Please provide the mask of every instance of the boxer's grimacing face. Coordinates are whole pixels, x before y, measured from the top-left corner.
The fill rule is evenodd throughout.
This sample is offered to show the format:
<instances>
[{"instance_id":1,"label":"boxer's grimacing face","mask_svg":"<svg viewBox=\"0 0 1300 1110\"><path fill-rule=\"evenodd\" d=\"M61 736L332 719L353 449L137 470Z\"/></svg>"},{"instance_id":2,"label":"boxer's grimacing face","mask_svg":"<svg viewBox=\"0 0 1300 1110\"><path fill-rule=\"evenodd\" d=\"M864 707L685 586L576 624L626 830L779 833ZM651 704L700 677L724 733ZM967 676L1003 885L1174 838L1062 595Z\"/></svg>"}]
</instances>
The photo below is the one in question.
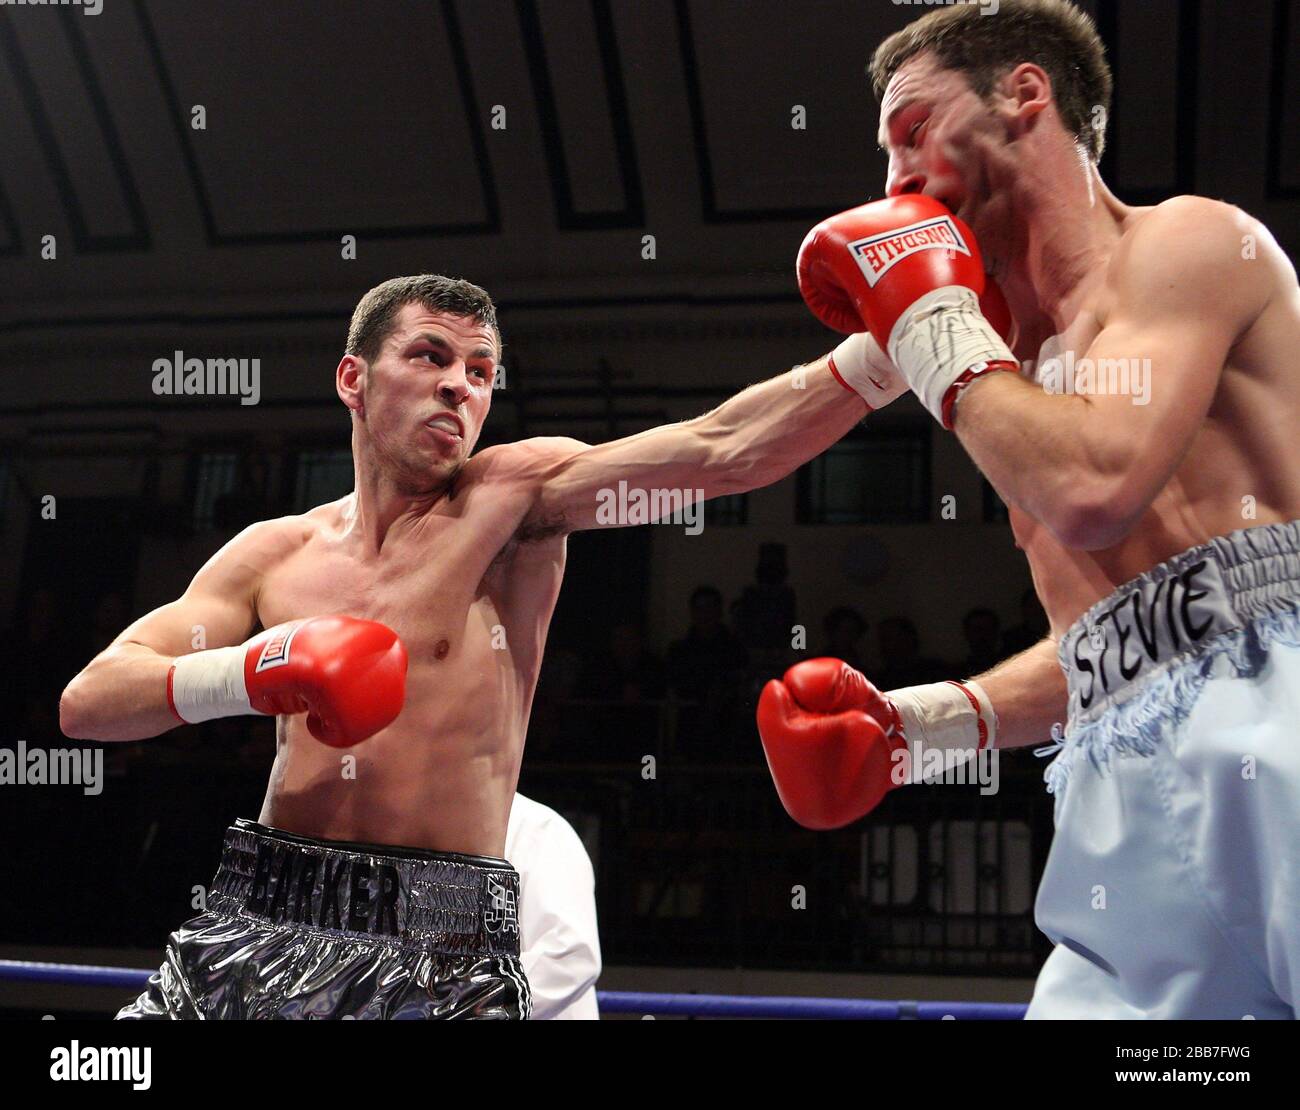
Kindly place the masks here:
<instances>
[{"instance_id":1,"label":"boxer's grimacing face","mask_svg":"<svg viewBox=\"0 0 1300 1110\"><path fill-rule=\"evenodd\" d=\"M414 495L432 493L444 487L470 456L489 411L499 355L499 341L493 329L472 319L429 310L418 303L401 307L377 357L369 363L358 359L359 415L365 427L365 449L373 462L393 477L401 491Z\"/></svg>"},{"instance_id":2,"label":"boxer's grimacing face","mask_svg":"<svg viewBox=\"0 0 1300 1110\"><path fill-rule=\"evenodd\" d=\"M1009 120L971 88L965 73L941 67L932 53L922 52L900 66L887 86L881 102L879 144L888 157L887 194L891 196L918 192L938 199L971 227L979 241L988 248L1000 239L1011 216L1009 191L1005 187L1015 172L1015 153L1009 140Z\"/></svg>"}]
</instances>

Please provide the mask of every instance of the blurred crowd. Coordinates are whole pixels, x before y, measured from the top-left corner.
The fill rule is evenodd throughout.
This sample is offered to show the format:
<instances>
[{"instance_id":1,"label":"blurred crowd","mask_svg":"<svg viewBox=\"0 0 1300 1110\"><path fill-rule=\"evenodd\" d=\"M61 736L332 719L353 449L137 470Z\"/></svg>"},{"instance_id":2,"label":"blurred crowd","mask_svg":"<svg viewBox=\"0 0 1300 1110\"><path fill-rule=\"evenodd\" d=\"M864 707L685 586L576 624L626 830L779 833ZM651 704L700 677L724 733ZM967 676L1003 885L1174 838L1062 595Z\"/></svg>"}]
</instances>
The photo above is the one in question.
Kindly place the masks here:
<instances>
[{"instance_id":1,"label":"blurred crowd","mask_svg":"<svg viewBox=\"0 0 1300 1110\"><path fill-rule=\"evenodd\" d=\"M789 582L785 545L761 544L754 579L729 604L717 587L701 583L690 594L683 633L662 647L647 643L642 626L630 622L614 625L605 643L595 643L587 653L558 647L548 648L530 726L529 751L534 758L624 758L630 741L642 752L671 752L680 758L699 763L762 762L753 724L754 708L763 685L801 659L830 655L852 664L884 690L954 678L973 677L1038 642L1048 631L1047 619L1033 590L1026 590L1018 602L1018 622L1006 626L993 607L973 607L960 618L965 652L960 659L940 659L929 653L915 621L904 613L886 616L874 628L855 607L841 605L826 609L817 624L801 625L802 606Z\"/></svg>"}]
</instances>

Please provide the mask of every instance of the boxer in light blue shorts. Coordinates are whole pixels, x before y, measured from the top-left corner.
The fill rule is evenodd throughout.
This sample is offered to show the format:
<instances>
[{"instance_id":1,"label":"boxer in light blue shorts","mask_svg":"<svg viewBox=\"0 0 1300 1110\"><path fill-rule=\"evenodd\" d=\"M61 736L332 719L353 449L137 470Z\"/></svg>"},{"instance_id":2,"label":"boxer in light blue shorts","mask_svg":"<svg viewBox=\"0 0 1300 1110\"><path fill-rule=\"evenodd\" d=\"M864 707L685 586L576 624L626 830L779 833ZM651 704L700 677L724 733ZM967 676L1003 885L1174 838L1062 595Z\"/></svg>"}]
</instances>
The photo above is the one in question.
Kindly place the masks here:
<instances>
[{"instance_id":1,"label":"boxer in light blue shorts","mask_svg":"<svg viewBox=\"0 0 1300 1110\"><path fill-rule=\"evenodd\" d=\"M1059 642L1069 689L1069 721L1062 749L1047 771L1048 786L1055 796L1056 833L1036 902L1037 923L1056 945L1038 979L1029 1018L1295 1018L1300 981L1300 521L1242 530L1189 550L1131 581L1085 613Z\"/></svg>"},{"instance_id":2,"label":"boxer in light blue shorts","mask_svg":"<svg viewBox=\"0 0 1300 1110\"><path fill-rule=\"evenodd\" d=\"M888 161L883 198L822 220L805 238L797 265L801 291L817 318L849 334L828 360L838 379L874 411L907 388L961 447L1001 498L1048 622L1043 640L983 674L883 691L841 661L807 660L765 691L757 721L780 797L795 819L818 829L857 821L908 776L892 774L905 747L942 751L945 762L1064 738L1048 779L1056 797L1057 833L1038 897L1038 922L1055 944L1033 997L1030 1017L1294 1017L1300 968L1300 429L1300 285L1293 260L1261 220L1225 201L1184 194L1148 206L1125 203L1100 173L1113 76L1093 20L1071 0L1002 0L995 14L967 4L938 5L881 41L868 68L881 111L877 140ZM981 582L981 544L952 536L921 578L954 561L964 582ZM938 582L934 613L957 585ZM995 599L999 578L991 575L981 596ZM993 289L1004 292L1009 329Z\"/></svg>"}]
</instances>

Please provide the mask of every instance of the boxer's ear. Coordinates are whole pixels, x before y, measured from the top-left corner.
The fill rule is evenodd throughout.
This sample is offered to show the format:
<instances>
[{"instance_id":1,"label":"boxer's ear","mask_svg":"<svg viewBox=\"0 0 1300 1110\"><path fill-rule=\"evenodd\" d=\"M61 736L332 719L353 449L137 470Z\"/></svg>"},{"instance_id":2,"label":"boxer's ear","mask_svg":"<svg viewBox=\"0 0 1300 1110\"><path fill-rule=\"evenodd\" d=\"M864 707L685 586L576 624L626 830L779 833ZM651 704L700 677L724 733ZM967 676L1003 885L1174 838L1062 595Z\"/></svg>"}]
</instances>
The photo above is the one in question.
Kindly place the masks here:
<instances>
[{"instance_id":1,"label":"boxer's ear","mask_svg":"<svg viewBox=\"0 0 1300 1110\"><path fill-rule=\"evenodd\" d=\"M351 412L361 415L364 408L364 388L367 366L365 360L353 355L344 355L336 368L336 391L339 397Z\"/></svg>"},{"instance_id":2,"label":"boxer's ear","mask_svg":"<svg viewBox=\"0 0 1300 1110\"><path fill-rule=\"evenodd\" d=\"M1018 136L1032 127L1037 118L1052 102L1053 91L1050 77L1041 67L1033 63L1025 62L1016 66L1001 78L998 83L1002 110L1006 113L1013 135Z\"/></svg>"}]
</instances>

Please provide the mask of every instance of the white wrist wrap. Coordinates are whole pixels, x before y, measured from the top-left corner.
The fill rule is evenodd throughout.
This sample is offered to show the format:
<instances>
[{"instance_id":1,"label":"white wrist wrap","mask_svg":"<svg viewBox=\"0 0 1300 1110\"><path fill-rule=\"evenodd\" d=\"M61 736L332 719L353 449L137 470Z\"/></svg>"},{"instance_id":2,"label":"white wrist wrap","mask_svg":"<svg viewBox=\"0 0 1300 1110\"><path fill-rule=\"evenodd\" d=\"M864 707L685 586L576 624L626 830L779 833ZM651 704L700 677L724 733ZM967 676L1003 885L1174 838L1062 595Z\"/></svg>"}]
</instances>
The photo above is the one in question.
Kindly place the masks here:
<instances>
[{"instance_id":1,"label":"white wrist wrap","mask_svg":"<svg viewBox=\"0 0 1300 1110\"><path fill-rule=\"evenodd\" d=\"M178 716L187 723L197 723L220 717L258 713L250 705L244 677L244 661L247 648L245 644L231 647L211 649L177 657L174 662L169 684L172 707Z\"/></svg>"},{"instance_id":2,"label":"white wrist wrap","mask_svg":"<svg viewBox=\"0 0 1300 1110\"><path fill-rule=\"evenodd\" d=\"M1005 361L1015 363L1015 356L980 310L979 299L974 291L964 286L945 286L931 291L914 302L896 321L889 338L888 356L930 413L944 424L944 402L951 388L964 373L980 364Z\"/></svg>"},{"instance_id":3,"label":"white wrist wrap","mask_svg":"<svg viewBox=\"0 0 1300 1110\"><path fill-rule=\"evenodd\" d=\"M909 390L907 381L892 364L869 332L861 332L848 337L830 355L831 370L842 384L860 395L874 412Z\"/></svg>"},{"instance_id":4,"label":"white wrist wrap","mask_svg":"<svg viewBox=\"0 0 1300 1110\"><path fill-rule=\"evenodd\" d=\"M922 750L935 750L963 755L944 759L946 764L952 766L967 762L979 751L992 749L996 741L997 721L991 702L983 688L974 680L963 682L944 682L908 687L887 692L898 709L914 769L927 766Z\"/></svg>"}]
</instances>

